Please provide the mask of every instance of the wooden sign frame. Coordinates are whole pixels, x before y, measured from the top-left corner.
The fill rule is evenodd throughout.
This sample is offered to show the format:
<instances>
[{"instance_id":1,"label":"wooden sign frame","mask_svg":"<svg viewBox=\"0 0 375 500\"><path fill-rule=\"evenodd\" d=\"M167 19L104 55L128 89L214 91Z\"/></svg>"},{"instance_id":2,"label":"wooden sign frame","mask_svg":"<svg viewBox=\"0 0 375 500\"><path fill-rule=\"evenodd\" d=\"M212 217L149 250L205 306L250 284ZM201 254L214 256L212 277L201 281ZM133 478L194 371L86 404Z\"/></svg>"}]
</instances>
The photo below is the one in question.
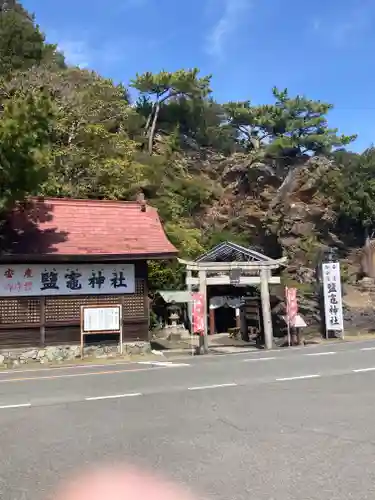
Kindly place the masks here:
<instances>
[{"instance_id":1,"label":"wooden sign frame","mask_svg":"<svg viewBox=\"0 0 375 500\"><path fill-rule=\"evenodd\" d=\"M81 359L83 359L84 339L85 334L86 335L115 334L119 334L120 338L120 354L123 355L123 317L122 304L106 304L102 305L82 305L81 308L80 322L81 344ZM99 330L89 330L85 329L84 318L86 310L97 310L99 309L118 309L119 315L119 328L117 329L106 328Z\"/></svg>"}]
</instances>

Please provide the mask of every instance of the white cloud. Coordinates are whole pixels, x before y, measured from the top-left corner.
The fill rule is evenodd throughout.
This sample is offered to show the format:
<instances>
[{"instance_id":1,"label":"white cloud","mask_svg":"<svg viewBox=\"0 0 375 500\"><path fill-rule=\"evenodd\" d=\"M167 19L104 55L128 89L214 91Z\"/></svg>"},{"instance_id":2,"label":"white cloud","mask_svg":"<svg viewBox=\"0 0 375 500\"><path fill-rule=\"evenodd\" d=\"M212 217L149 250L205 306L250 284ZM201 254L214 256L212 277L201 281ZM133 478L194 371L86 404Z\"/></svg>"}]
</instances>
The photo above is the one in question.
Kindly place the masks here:
<instances>
[{"instance_id":1,"label":"white cloud","mask_svg":"<svg viewBox=\"0 0 375 500\"><path fill-rule=\"evenodd\" d=\"M64 53L67 63L81 68L85 68L89 67L92 63L93 59L93 54L88 45L85 41L73 40L63 40L58 43L58 50Z\"/></svg>"},{"instance_id":2,"label":"white cloud","mask_svg":"<svg viewBox=\"0 0 375 500\"><path fill-rule=\"evenodd\" d=\"M252 0L221 0L223 6L221 15L215 24L207 37L207 43L206 50L210 55L221 58L223 56L225 43L228 39L235 31L247 10L251 8L252 4Z\"/></svg>"},{"instance_id":3,"label":"white cloud","mask_svg":"<svg viewBox=\"0 0 375 500\"><path fill-rule=\"evenodd\" d=\"M364 1L359 5L356 4L354 8L347 9L342 12L340 16L336 14L324 19L320 18L315 19L312 24L312 29L331 43L338 48L343 48L349 44L356 42L366 36L368 30L372 28L374 20L374 9L370 2Z\"/></svg>"},{"instance_id":4,"label":"white cloud","mask_svg":"<svg viewBox=\"0 0 375 500\"><path fill-rule=\"evenodd\" d=\"M123 60L125 51L124 48L126 45L124 41L117 41L117 45L106 41L99 46L92 46L88 40L81 39L83 40L64 38L56 44L58 49L64 54L66 62L70 65L77 66L82 69L94 69L98 66L110 66Z\"/></svg>"}]
</instances>

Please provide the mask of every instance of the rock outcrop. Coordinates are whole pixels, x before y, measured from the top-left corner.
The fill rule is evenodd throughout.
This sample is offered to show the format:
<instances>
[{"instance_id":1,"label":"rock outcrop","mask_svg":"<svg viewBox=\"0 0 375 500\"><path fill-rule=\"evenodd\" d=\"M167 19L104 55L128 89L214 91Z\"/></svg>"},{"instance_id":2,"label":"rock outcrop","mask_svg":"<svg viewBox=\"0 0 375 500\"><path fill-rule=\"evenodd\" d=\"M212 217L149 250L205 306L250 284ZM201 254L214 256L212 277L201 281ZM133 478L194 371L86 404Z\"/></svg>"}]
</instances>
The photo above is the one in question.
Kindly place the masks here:
<instances>
[{"instance_id":1,"label":"rock outcrop","mask_svg":"<svg viewBox=\"0 0 375 500\"><path fill-rule=\"evenodd\" d=\"M310 324L320 322L321 316L320 292L317 271L328 250L334 247L341 264L344 295L348 286L360 289L359 281L362 255L359 242L342 227L330 199L330 193L321 188L330 170L336 168L334 162L324 157L305 157L286 174L283 169L272 164L255 161L248 155L236 154L229 158L217 157L205 159L202 165L204 171L213 178L220 179L220 194L210 207L206 208L200 222L201 226L246 235L250 244L263 250L267 255L274 257L287 256L288 264L283 273L283 281L299 288L300 309ZM345 306L345 317L349 326L362 328L364 324L373 322L372 302L365 307L362 300L358 306L353 301L349 301Z\"/></svg>"}]
</instances>

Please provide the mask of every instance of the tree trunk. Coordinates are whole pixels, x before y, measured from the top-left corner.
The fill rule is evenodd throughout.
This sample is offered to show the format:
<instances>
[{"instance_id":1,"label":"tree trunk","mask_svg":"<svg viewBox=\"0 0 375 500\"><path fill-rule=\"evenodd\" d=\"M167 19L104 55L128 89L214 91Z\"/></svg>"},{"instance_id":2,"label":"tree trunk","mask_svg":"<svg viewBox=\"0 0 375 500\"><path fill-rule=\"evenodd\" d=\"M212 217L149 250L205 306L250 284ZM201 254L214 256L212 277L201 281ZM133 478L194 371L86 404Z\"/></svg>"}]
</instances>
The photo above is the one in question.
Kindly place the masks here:
<instances>
[{"instance_id":1,"label":"tree trunk","mask_svg":"<svg viewBox=\"0 0 375 500\"><path fill-rule=\"evenodd\" d=\"M156 102L155 104L154 102L150 113L147 119L146 126L145 124L145 129L144 133L146 137L148 136L151 122L152 118L154 114Z\"/></svg>"},{"instance_id":2,"label":"tree trunk","mask_svg":"<svg viewBox=\"0 0 375 500\"><path fill-rule=\"evenodd\" d=\"M148 136L148 150L150 155L152 155L153 145L156 127L161 104L170 99L180 94L177 92L166 93L168 95L163 94L158 96L158 100L154 104L152 110L147 120L145 128L145 135ZM151 131L150 128L151 118L152 120Z\"/></svg>"},{"instance_id":3,"label":"tree trunk","mask_svg":"<svg viewBox=\"0 0 375 500\"><path fill-rule=\"evenodd\" d=\"M148 141L148 150L150 155L152 155L153 149L154 138L155 134L158 117L160 109L160 104L161 103L157 102L155 108L153 119Z\"/></svg>"},{"instance_id":4,"label":"tree trunk","mask_svg":"<svg viewBox=\"0 0 375 500\"><path fill-rule=\"evenodd\" d=\"M261 144L260 145L260 140L250 135L250 141L255 150L255 151L259 151Z\"/></svg>"}]
</instances>

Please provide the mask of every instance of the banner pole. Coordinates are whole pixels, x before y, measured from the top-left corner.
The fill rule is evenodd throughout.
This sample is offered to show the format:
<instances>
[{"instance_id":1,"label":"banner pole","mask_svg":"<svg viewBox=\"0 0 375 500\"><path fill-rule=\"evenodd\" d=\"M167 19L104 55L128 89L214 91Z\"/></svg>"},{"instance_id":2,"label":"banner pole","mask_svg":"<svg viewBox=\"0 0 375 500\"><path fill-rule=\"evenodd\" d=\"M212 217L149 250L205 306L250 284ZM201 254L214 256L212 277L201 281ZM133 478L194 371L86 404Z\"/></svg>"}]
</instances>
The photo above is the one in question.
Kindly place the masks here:
<instances>
[{"instance_id":1,"label":"banner pole","mask_svg":"<svg viewBox=\"0 0 375 500\"><path fill-rule=\"evenodd\" d=\"M195 354L194 337L193 318L193 310L195 306L195 304L194 297L192 292L190 292L191 294L191 301L190 303L191 305L189 309L189 320L190 324L191 346L191 355L194 356Z\"/></svg>"},{"instance_id":2,"label":"banner pole","mask_svg":"<svg viewBox=\"0 0 375 500\"><path fill-rule=\"evenodd\" d=\"M289 309L290 303L289 305L288 287L285 287L285 291L286 309L287 327L287 335L288 345L290 348L291 344L290 323L290 318Z\"/></svg>"}]
</instances>

